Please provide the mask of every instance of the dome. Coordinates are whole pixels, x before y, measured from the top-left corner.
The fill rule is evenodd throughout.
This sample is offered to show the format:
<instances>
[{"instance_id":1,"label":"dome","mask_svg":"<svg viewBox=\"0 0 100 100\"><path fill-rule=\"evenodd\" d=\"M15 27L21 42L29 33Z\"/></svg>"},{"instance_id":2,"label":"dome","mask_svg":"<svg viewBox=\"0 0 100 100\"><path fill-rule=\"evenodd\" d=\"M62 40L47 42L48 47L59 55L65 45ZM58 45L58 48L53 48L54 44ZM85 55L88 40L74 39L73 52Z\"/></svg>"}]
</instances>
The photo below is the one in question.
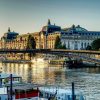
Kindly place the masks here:
<instances>
[{"instance_id":1,"label":"dome","mask_svg":"<svg viewBox=\"0 0 100 100\"><path fill-rule=\"evenodd\" d=\"M4 33L4 36L2 36L6 39L12 39L17 38L15 37L19 34L13 31L12 33L9 27L8 29L8 32Z\"/></svg>"},{"instance_id":2,"label":"dome","mask_svg":"<svg viewBox=\"0 0 100 100\"><path fill-rule=\"evenodd\" d=\"M84 28L80 27L80 25L79 25L75 27L76 31L83 32L89 31Z\"/></svg>"},{"instance_id":3,"label":"dome","mask_svg":"<svg viewBox=\"0 0 100 100\"><path fill-rule=\"evenodd\" d=\"M89 31L84 28L80 27L80 25L74 26L76 25L73 25L69 28L62 29L65 31L70 33L73 32L73 33L76 32L74 33L81 32L85 32Z\"/></svg>"}]
</instances>

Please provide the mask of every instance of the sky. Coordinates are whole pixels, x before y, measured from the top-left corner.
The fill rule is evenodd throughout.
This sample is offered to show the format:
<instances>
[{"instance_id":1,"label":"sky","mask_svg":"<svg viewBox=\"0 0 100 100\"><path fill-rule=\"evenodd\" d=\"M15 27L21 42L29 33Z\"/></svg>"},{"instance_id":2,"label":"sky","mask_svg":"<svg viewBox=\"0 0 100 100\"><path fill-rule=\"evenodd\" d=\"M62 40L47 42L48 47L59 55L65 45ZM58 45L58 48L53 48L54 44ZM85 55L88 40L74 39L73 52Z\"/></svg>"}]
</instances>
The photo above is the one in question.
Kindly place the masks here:
<instances>
[{"instance_id":1,"label":"sky","mask_svg":"<svg viewBox=\"0 0 100 100\"><path fill-rule=\"evenodd\" d=\"M47 24L48 19L50 19L52 24L56 23L55 24L62 27L62 28L71 27L73 24L82 26L84 28L91 31L100 31L100 0L0 0L0 36L2 36L8 29L8 27L10 27L12 31L19 32L17 33L24 34L30 32L36 32L40 31L43 26Z\"/></svg>"}]
</instances>

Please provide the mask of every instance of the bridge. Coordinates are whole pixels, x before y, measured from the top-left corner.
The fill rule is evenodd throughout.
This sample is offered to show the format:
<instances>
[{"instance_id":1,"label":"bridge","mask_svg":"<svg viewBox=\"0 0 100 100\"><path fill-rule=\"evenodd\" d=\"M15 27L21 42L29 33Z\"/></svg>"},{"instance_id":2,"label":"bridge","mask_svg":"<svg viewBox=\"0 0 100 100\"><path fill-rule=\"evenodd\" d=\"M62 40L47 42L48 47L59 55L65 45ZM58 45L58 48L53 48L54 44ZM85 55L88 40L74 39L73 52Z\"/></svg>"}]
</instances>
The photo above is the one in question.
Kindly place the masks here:
<instances>
[{"instance_id":1,"label":"bridge","mask_svg":"<svg viewBox=\"0 0 100 100\"><path fill-rule=\"evenodd\" d=\"M100 51L96 51L84 50L72 50L58 49L0 49L0 53L13 53L11 52L16 53L79 53L92 54L96 54L100 55Z\"/></svg>"},{"instance_id":2,"label":"bridge","mask_svg":"<svg viewBox=\"0 0 100 100\"><path fill-rule=\"evenodd\" d=\"M50 54L54 55L67 56L68 58L68 56L72 58L72 57L76 58L80 58L85 61L92 62L97 63L95 64L100 64L100 51L96 51L84 50L72 50L58 49L0 49L0 53L2 54L13 53L25 53L23 54L27 53L31 54L35 53Z\"/></svg>"}]
</instances>

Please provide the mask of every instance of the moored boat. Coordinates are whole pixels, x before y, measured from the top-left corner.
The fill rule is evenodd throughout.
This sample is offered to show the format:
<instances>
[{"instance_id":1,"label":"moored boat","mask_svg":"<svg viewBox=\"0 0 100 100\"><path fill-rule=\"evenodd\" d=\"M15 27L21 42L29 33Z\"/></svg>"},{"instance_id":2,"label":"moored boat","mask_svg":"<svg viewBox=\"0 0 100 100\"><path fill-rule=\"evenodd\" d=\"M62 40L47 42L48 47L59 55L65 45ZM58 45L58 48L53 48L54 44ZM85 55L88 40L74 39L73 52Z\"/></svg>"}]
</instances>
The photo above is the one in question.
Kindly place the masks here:
<instances>
[{"instance_id":1,"label":"moored boat","mask_svg":"<svg viewBox=\"0 0 100 100\"><path fill-rule=\"evenodd\" d=\"M66 89L68 90L60 88L59 89L52 87L44 87L46 88L41 87L40 90L40 97L47 98L49 100L85 100L85 98L82 94L81 92L75 91L74 92L74 87L72 82L72 91L69 89L70 90Z\"/></svg>"},{"instance_id":2,"label":"moored boat","mask_svg":"<svg viewBox=\"0 0 100 100\"><path fill-rule=\"evenodd\" d=\"M54 92L54 88L49 89L51 88L46 88L44 89L40 89L40 93L41 91L40 96L40 97L50 99L48 98L52 98L50 100L54 99L59 100L72 100L72 95L70 90L60 89L56 91L56 89ZM82 94L77 92L75 93L75 97L76 99L74 100L85 100Z\"/></svg>"},{"instance_id":3,"label":"moored boat","mask_svg":"<svg viewBox=\"0 0 100 100\"><path fill-rule=\"evenodd\" d=\"M40 93L38 88L32 84L24 83L22 83L22 78L19 76L12 74L7 74L1 73L0 76L0 100L38 100L36 99L43 100L47 100L45 98L41 98L39 97L39 93Z\"/></svg>"},{"instance_id":4,"label":"moored boat","mask_svg":"<svg viewBox=\"0 0 100 100\"><path fill-rule=\"evenodd\" d=\"M32 86L28 84L29 85L22 85L13 87L13 94L14 92L13 98L16 100L26 100L30 99L31 100L38 99L39 97L39 91L37 87Z\"/></svg>"},{"instance_id":5,"label":"moored boat","mask_svg":"<svg viewBox=\"0 0 100 100\"><path fill-rule=\"evenodd\" d=\"M0 86L4 86L8 84L10 84L11 78L10 79L10 74L2 73L0 73ZM13 84L18 83L22 82L22 80L21 76L20 76L13 74L12 77L12 83L15 83Z\"/></svg>"},{"instance_id":6,"label":"moored boat","mask_svg":"<svg viewBox=\"0 0 100 100\"><path fill-rule=\"evenodd\" d=\"M10 74L2 73L0 73L0 100L8 100L8 86L10 86L11 79ZM21 83L22 79L21 77L14 74L12 76L12 82L13 84L17 84Z\"/></svg>"}]
</instances>

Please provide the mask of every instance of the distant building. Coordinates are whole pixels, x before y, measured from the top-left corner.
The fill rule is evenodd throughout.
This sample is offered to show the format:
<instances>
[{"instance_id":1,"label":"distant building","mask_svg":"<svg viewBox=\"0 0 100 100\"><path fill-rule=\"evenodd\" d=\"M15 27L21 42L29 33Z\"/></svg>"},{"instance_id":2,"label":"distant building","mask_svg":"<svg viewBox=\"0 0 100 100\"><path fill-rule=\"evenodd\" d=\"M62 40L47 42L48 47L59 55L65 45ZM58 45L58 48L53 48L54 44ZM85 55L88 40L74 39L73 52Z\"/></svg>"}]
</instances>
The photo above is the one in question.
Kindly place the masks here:
<instances>
[{"instance_id":1,"label":"distant building","mask_svg":"<svg viewBox=\"0 0 100 100\"><path fill-rule=\"evenodd\" d=\"M61 27L59 26L54 25L56 24L52 25L50 21L51 20L48 20L48 24L45 26L43 26L42 31L40 33L40 39L41 37L40 42L40 48L43 48L54 49L55 41L55 40L58 35L61 39L62 44L65 44L67 49L74 50L83 50L87 48L87 46L91 45L92 41L98 38L100 38L100 31L89 31L84 28L82 28L79 24L78 26L72 25L72 27L68 28L61 29Z\"/></svg>"},{"instance_id":2,"label":"distant building","mask_svg":"<svg viewBox=\"0 0 100 100\"><path fill-rule=\"evenodd\" d=\"M10 48L8 49L12 48L12 44L11 46L13 40L16 39L16 38L19 34L13 31L12 33L9 27L8 29L8 32L4 33L4 35L5 36L1 37L0 44L0 48L3 49L7 49Z\"/></svg>"},{"instance_id":3,"label":"distant building","mask_svg":"<svg viewBox=\"0 0 100 100\"><path fill-rule=\"evenodd\" d=\"M100 38L100 30L99 32L95 31L89 31L84 28L80 27L80 25L77 26L73 25L71 26L73 27L62 29L61 33L60 31L61 36L61 40L63 44L66 44L67 49L76 50L82 50L86 49L87 46L91 45L91 44L95 39Z\"/></svg>"},{"instance_id":4,"label":"distant building","mask_svg":"<svg viewBox=\"0 0 100 100\"><path fill-rule=\"evenodd\" d=\"M1 37L0 44L0 49L27 49L28 40L28 36L30 35L33 36L36 42L36 47L37 49L39 48L44 49L48 48L46 49L54 49L56 37L59 36L61 40L62 44L65 44L67 49L74 50L82 50L86 49L87 46L91 45L92 41L98 38L100 38L100 31L89 31L84 28L83 28L79 25L77 26L73 25L69 28L67 28L61 29L61 27L54 24L54 25L51 24L50 19L49 19L47 23L47 25L43 26L42 29L38 32L30 33L19 35L19 34L15 32L11 32L10 28L9 27L8 32L4 33L4 36Z\"/></svg>"},{"instance_id":5,"label":"distant building","mask_svg":"<svg viewBox=\"0 0 100 100\"><path fill-rule=\"evenodd\" d=\"M52 25L49 18L47 25L42 27L42 29L39 34L40 34L40 48L45 48L50 49L54 48L55 42L56 37L60 35L59 33L54 33L56 32L60 32L61 31L61 27L59 26L54 25L56 24Z\"/></svg>"}]
</instances>

